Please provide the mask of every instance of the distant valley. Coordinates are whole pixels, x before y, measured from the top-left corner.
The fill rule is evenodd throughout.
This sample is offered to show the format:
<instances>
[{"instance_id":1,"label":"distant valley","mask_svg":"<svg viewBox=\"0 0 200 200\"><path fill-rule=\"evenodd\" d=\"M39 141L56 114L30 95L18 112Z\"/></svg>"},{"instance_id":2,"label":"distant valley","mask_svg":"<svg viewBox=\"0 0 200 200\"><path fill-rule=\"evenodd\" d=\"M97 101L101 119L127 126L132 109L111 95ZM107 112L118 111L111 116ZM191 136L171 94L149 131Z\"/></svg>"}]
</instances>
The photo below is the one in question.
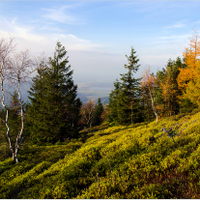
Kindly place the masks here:
<instances>
[{"instance_id":1,"label":"distant valley","mask_svg":"<svg viewBox=\"0 0 200 200\"><path fill-rule=\"evenodd\" d=\"M83 104L89 100L92 100L97 101L98 98L101 98L101 102L104 103L104 102L108 104L109 99L109 95L111 91L113 88L113 83L104 82L93 81L89 82L83 82L77 83L78 87L78 96L81 100ZM29 101L28 96L28 92L30 88L31 84L32 83L26 83L22 85L21 93L23 101L25 102ZM8 98L10 99L10 94Z\"/></svg>"}]
</instances>

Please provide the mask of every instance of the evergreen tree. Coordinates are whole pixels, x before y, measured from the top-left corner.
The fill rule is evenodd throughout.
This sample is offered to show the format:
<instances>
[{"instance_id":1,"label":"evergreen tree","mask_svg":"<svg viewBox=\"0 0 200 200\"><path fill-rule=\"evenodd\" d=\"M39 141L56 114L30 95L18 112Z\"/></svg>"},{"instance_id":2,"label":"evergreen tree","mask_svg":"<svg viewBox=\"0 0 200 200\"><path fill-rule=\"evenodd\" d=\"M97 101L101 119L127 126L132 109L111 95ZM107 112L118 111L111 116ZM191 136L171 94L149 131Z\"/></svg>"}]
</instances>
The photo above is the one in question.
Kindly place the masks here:
<instances>
[{"instance_id":1,"label":"evergreen tree","mask_svg":"<svg viewBox=\"0 0 200 200\"><path fill-rule=\"evenodd\" d=\"M103 112L103 103L102 105L101 100L102 99L98 98L97 103L95 105L94 110L94 114L93 125L95 126L96 125L100 125L100 124L102 121L101 116Z\"/></svg>"},{"instance_id":2,"label":"evergreen tree","mask_svg":"<svg viewBox=\"0 0 200 200\"><path fill-rule=\"evenodd\" d=\"M147 122L153 121L155 118L154 109L153 111L151 98L150 96L148 87L143 87L145 86L141 87L141 99L142 111L141 109L142 113L142 116L144 121Z\"/></svg>"},{"instance_id":3,"label":"evergreen tree","mask_svg":"<svg viewBox=\"0 0 200 200\"><path fill-rule=\"evenodd\" d=\"M115 89L111 91L110 95L109 96L109 103L108 108L109 112L107 117L109 122L115 122L113 123L118 124L118 99L120 91L121 84L117 78L116 82L114 82L114 85Z\"/></svg>"},{"instance_id":4,"label":"evergreen tree","mask_svg":"<svg viewBox=\"0 0 200 200\"><path fill-rule=\"evenodd\" d=\"M20 115L20 104L18 98L18 94L16 90L15 89L12 95L11 93L11 97L9 109L9 117L10 131L11 137L13 141L11 142L14 142L14 138L15 139L17 135L20 130L21 126Z\"/></svg>"},{"instance_id":5,"label":"evergreen tree","mask_svg":"<svg viewBox=\"0 0 200 200\"><path fill-rule=\"evenodd\" d=\"M181 63L181 62L180 58L177 58L177 61L172 61L170 58L169 60L166 67L164 81L161 85L162 93L165 106L165 113L170 116L173 114L177 114L179 110L179 106L177 96L178 98L179 93L177 81L177 77L179 73L179 63Z\"/></svg>"},{"instance_id":6,"label":"evergreen tree","mask_svg":"<svg viewBox=\"0 0 200 200\"><path fill-rule=\"evenodd\" d=\"M160 111L159 115L162 116L170 116L173 114L177 114L180 112L181 106L180 104L182 100L182 92L178 85L177 79L179 75L180 71L181 68L182 70L185 66L182 62L182 61L179 56L176 60L171 60L170 58L165 69L163 67L162 71L158 71L156 75L156 81L157 89L156 102L158 106L158 110ZM181 105L184 106L186 105Z\"/></svg>"},{"instance_id":7,"label":"evergreen tree","mask_svg":"<svg viewBox=\"0 0 200 200\"><path fill-rule=\"evenodd\" d=\"M126 55L128 61L128 65L125 64L124 66L128 71L128 72L124 74L120 74L121 78L120 77L121 82L118 81L118 80L114 83L115 89L111 92L109 100L109 107L110 109L109 120L114 122L118 124L129 124L135 122L140 121L142 116L140 112L141 106L139 102L140 102L140 91L139 86L141 78L134 78L134 74L138 71L140 65L138 64L139 60L136 55L135 56L136 52L132 47L131 52L131 53L129 57Z\"/></svg>"},{"instance_id":8,"label":"evergreen tree","mask_svg":"<svg viewBox=\"0 0 200 200\"><path fill-rule=\"evenodd\" d=\"M38 70L38 75L32 79L33 83L31 88L29 92L31 103L28 116L29 121L32 125L31 132L31 139L36 143L54 143L58 141L63 141L67 137L76 137L78 128L77 123L79 119L79 115L81 104L80 100L77 96L77 87L72 80L72 76L73 72L70 68L70 65L66 66L68 62L68 57L66 57L66 51L64 46L62 46L60 42L57 42L55 52L53 58L49 58L49 66L40 65L42 66Z\"/></svg>"}]
</instances>

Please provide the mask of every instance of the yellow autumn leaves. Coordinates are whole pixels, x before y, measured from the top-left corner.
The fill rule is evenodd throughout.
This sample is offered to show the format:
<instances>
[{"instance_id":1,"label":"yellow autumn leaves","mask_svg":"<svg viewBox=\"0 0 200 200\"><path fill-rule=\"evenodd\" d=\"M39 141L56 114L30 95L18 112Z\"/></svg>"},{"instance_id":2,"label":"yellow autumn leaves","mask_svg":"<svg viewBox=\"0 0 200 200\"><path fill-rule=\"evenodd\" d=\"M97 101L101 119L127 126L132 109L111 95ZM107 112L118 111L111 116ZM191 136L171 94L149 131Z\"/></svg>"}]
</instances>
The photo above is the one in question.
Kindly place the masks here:
<instances>
[{"instance_id":1,"label":"yellow autumn leaves","mask_svg":"<svg viewBox=\"0 0 200 200\"><path fill-rule=\"evenodd\" d=\"M180 72L177 79L178 84L179 88L183 91L183 96L179 98L181 99L188 98L191 102L200 106L200 59L200 39L199 35L196 31L195 33L190 40L189 47L185 49L185 52L183 53L185 68L179 68Z\"/></svg>"}]
</instances>

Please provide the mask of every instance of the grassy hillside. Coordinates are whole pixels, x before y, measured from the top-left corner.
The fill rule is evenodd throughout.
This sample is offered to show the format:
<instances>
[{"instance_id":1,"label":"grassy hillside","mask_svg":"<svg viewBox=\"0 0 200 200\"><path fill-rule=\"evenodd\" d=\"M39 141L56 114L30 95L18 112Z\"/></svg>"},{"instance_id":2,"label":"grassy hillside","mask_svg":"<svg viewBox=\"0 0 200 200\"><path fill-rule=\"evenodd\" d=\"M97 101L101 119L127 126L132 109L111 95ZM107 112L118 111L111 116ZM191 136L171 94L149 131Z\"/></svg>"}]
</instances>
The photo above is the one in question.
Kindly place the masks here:
<instances>
[{"instance_id":1,"label":"grassy hillside","mask_svg":"<svg viewBox=\"0 0 200 200\"><path fill-rule=\"evenodd\" d=\"M147 124L137 124L130 126L115 126L93 132L86 135L82 132L83 137L65 144L59 144L52 146L22 146L19 156L20 164L12 164L12 159L7 159L0 162L0 198L105 198L200 198L200 113L189 115L182 117L180 115L160 120L157 125L155 122ZM173 129L168 133L160 130L164 127L166 130ZM151 136L154 136L154 141L150 142Z\"/></svg>"}]
</instances>

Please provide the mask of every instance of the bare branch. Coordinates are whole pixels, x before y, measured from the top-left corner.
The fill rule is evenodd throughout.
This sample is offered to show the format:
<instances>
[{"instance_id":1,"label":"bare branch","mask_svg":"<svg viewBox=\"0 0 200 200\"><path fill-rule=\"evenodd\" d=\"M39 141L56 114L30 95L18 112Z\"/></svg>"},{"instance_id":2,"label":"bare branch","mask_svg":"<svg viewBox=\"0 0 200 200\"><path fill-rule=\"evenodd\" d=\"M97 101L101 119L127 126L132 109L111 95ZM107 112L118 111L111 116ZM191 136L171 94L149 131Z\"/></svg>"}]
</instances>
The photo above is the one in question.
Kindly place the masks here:
<instances>
[{"instance_id":1,"label":"bare branch","mask_svg":"<svg viewBox=\"0 0 200 200\"><path fill-rule=\"evenodd\" d=\"M11 138L9 134L10 128L8 122L9 113L8 110L7 106L5 104L5 93L6 91L4 85L5 81L8 76L8 71L11 65L11 54L14 50L15 46L13 43L14 38L10 38L10 40L8 41L3 38L0 41L0 77L1 93L2 91L1 98L1 103L6 112L6 116L4 122L7 130L6 133L10 149L12 153L12 157L14 158L14 150L12 145Z\"/></svg>"}]
</instances>

